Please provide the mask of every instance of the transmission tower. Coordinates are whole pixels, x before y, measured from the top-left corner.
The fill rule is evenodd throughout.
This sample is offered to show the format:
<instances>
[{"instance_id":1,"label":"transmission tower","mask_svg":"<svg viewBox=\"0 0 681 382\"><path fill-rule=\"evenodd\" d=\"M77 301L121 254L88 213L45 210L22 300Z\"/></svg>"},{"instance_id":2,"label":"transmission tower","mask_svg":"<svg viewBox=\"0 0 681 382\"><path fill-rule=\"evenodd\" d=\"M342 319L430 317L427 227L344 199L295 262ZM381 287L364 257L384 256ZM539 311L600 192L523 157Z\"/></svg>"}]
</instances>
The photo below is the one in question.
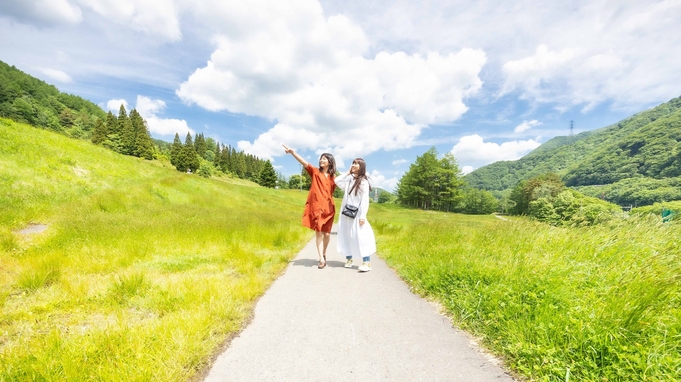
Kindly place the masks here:
<instances>
[{"instance_id":1,"label":"transmission tower","mask_svg":"<svg viewBox=\"0 0 681 382\"><path fill-rule=\"evenodd\" d=\"M574 122L572 119L570 122L569 132L569 136L573 136L574 132Z\"/></svg>"}]
</instances>

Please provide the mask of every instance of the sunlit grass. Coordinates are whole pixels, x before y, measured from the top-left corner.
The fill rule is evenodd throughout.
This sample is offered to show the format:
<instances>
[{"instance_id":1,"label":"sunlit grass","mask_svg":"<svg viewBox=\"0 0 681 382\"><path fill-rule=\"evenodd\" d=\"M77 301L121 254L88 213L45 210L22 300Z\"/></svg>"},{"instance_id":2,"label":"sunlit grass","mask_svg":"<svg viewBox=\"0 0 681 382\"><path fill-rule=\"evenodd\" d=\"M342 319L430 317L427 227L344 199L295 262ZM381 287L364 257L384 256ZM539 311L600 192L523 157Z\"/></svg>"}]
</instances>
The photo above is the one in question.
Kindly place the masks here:
<instances>
[{"instance_id":1,"label":"sunlit grass","mask_svg":"<svg viewBox=\"0 0 681 382\"><path fill-rule=\"evenodd\" d=\"M122 156L86 143L0 119L0 322L0 380L61 380L170 381L187 380L201 370L221 344L247 320L255 302L312 235L299 224L305 193L260 188L249 182L227 179L208 179L180 173L166 165ZM23 236L16 232L31 223L47 224L46 232Z\"/></svg>"},{"instance_id":2,"label":"sunlit grass","mask_svg":"<svg viewBox=\"0 0 681 382\"><path fill-rule=\"evenodd\" d=\"M659 217L622 220L612 224L587 228L558 228L519 219L504 221L491 216L477 217L403 210L377 206L372 210L380 254L419 292L440 302L452 316L457 324L478 335L487 347L505 358L511 368L533 380L563 381L570 375L572 380L589 381L677 380L681 370L681 226L662 222Z\"/></svg>"}]
</instances>

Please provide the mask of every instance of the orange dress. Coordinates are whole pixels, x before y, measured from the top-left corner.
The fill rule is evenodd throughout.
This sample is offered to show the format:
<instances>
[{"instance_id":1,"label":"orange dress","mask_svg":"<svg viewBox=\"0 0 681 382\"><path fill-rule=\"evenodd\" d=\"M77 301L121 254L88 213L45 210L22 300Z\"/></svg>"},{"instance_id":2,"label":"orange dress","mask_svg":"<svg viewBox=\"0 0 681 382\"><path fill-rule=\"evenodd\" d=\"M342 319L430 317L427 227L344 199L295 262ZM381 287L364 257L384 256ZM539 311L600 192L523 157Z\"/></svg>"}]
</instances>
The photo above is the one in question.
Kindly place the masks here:
<instances>
[{"instance_id":1,"label":"orange dress","mask_svg":"<svg viewBox=\"0 0 681 382\"><path fill-rule=\"evenodd\" d=\"M302 225L316 231L330 233L332 227L335 214L335 204L333 198L333 193L336 186L332 176L327 177L315 167L308 163L306 170L311 177L311 184L306 203L304 213L302 219Z\"/></svg>"}]
</instances>

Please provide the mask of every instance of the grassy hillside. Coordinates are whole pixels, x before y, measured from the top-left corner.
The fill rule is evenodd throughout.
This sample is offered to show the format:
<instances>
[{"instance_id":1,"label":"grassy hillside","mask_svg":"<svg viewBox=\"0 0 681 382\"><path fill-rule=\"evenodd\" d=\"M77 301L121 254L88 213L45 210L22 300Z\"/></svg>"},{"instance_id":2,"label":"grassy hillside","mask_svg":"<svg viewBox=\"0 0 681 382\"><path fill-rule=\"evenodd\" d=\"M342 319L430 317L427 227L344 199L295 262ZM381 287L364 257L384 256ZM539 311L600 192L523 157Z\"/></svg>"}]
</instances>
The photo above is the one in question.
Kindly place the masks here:
<instances>
[{"instance_id":1,"label":"grassy hillside","mask_svg":"<svg viewBox=\"0 0 681 382\"><path fill-rule=\"evenodd\" d=\"M255 301L312 236L299 224L306 193L261 188L249 182L200 177L181 173L158 162L121 155L89 143L0 118L0 333L0 380L71 380L177 381L190 379L210 358L213 352L247 320ZM36 235L17 232L33 223L45 224L48 229Z\"/></svg>"},{"instance_id":2,"label":"grassy hillside","mask_svg":"<svg viewBox=\"0 0 681 382\"><path fill-rule=\"evenodd\" d=\"M611 192L604 195L606 199L619 204L638 204L681 199L681 192L670 196L668 192L655 193L658 186L653 180L671 180L662 182L664 187L676 185L681 174L681 97L637 114L611 126L570 137L555 137L517 161L497 162L477 169L464 178L472 187L499 192L513 187L519 182L551 171L561 175L566 184L573 187L594 185L598 186L611 185ZM644 199L623 195L623 188L630 187L631 179L641 180L637 187L646 194ZM585 189L588 194L595 195L600 190Z\"/></svg>"}]
</instances>

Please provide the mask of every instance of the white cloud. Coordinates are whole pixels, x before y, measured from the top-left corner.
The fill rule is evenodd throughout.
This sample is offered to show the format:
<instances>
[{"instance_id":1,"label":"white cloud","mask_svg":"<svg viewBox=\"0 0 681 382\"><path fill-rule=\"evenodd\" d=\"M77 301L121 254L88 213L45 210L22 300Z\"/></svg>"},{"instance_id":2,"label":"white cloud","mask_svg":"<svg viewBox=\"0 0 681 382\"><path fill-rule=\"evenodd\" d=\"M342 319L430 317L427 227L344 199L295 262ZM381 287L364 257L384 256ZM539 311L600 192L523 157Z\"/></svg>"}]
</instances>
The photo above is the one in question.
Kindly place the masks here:
<instances>
[{"instance_id":1,"label":"white cloud","mask_svg":"<svg viewBox=\"0 0 681 382\"><path fill-rule=\"evenodd\" d=\"M530 129L531 128L535 126L542 125L540 124L542 123L537 120L532 120L528 121L524 121L519 125L514 128L514 132L516 133L520 133Z\"/></svg>"},{"instance_id":2,"label":"white cloud","mask_svg":"<svg viewBox=\"0 0 681 382\"><path fill-rule=\"evenodd\" d=\"M12 18L19 21L31 24L41 24L49 26L66 25L74 25L82 22L82 13L80 7L72 4L67 0L3 0L0 4L0 16L4 16Z\"/></svg>"},{"instance_id":3,"label":"white cloud","mask_svg":"<svg viewBox=\"0 0 681 382\"><path fill-rule=\"evenodd\" d=\"M127 110L125 111L129 111L129 106L126 100L124 99L113 99L108 101L107 100L106 109L112 111L116 116L119 114L117 114L120 109L121 105Z\"/></svg>"},{"instance_id":4,"label":"white cloud","mask_svg":"<svg viewBox=\"0 0 681 382\"><path fill-rule=\"evenodd\" d=\"M162 114L166 106L165 102L161 100L153 100L149 97L138 95L135 108L147 123L150 133L170 137L174 136L177 132L182 139L188 132L194 135L195 131L190 128L185 120L161 118L156 114ZM106 105L107 109L112 111L117 116L122 104L128 113L132 110L125 99L113 99L108 101Z\"/></svg>"},{"instance_id":5,"label":"white cloud","mask_svg":"<svg viewBox=\"0 0 681 382\"><path fill-rule=\"evenodd\" d=\"M471 166L467 165L462 167L461 168L461 173L465 175L473 171L475 169Z\"/></svg>"},{"instance_id":6,"label":"white cloud","mask_svg":"<svg viewBox=\"0 0 681 382\"><path fill-rule=\"evenodd\" d=\"M407 163L409 163L409 161L405 159L397 159L399 160L395 160L390 164L395 165L399 165Z\"/></svg>"},{"instance_id":7,"label":"white cloud","mask_svg":"<svg viewBox=\"0 0 681 382\"><path fill-rule=\"evenodd\" d=\"M194 135L195 131L190 128L185 120L162 118L158 117L157 114L161 114L166 107L165 101L159 100L153 100L145 96L137 95L136 109L147 122L148 127L151 133L155 133L164 136L173 136L177 133L182 139L188 132Z\"/></svg>"},{"instance_id":8,"label":"white cloud","mask_svg":"<svg viewBox=\"0 0 681 382\"><path fill-rule=\"evenodd\" d=\"M586 112L598 104L611 103L616 109L627 108L637 111L656 102L663 102L679 95L681 51L681 2L677 0L628 1L616 2L605 0L576 0L568 2L551 2L532 0L504 1L429 2L428 6L417 0L383 1L345 0L320 0L327 12L343 12L360 25L378 49L406 49L410 51L446 51L461 47L475 47L485 51L489 59L485 72L486 93L519 95L534 104L549 104L564 108L582 105Z\"/></svg>"},{"instance_id":9,"label":"white cloud","mask_svg":"<svg viewBox=\"0 0 681 382\"><path fill-rule=\"evenodd\" d=\"M390 192L393 192L397 184L398 180L396 177L391 178L387 178L378 171L376 170L372 170L369 175L371 182L372 187L380 188Z\"/></svg>"},{"instance_id":10,"label":"white cloud","mask_svg":"<svg viewBox=\"0 0 681 382\"><path fill-rule=\"evenodd\" d=\"M178 16L179 12L177 3L180 1L166 0L77 0L85 7L108 19L138 31L172 41L179 41L182 37Z\"/></svg>"},{"instance_id":11,"label":"white cloud","mask_svg":"<svg viewBox=\"0 0 681 382\"><path fill-rule=\"evenodd\" d=\"M366 155L382 149L389 150L410 147L426 125L456 120L468 110L463 100L480 89L482 83L478 75L486 60L484 51L463 48L454 53L413 54L380 52L372 58L366 58L368 44L363 31L346 17L338 15L325 18L317 2L292 1L306 18L301 22L301 14L287 12L262 14L256 5L243 5L239 10L241 17L254 18L259 29L252 31L250 25L232 25L229 19L222 20L230 27L214 38L216 48L205 67L197 69L177 90L177 95L185 101L213 111L225 110L276 120L276 125L253 141L242 141L238 143L240 149L264 158L282 155L281 143L300 149L320 150L327 147L341 162L358 155Z\"/></svg>"},{"instance_id":12,"label":"white cloud","mask_svg":"<svg viewBox=\"0 0 681 382\"><path fill-rule=\"evenodd\" d=\"M50 68L42 68L44 69L40 69L42 73L50 79L58 82L65 83L70 83L72 82L72 78L66 73L62 71Z\"/></svg>"},{"instance_id":13,"label":"white cloud","mask_svg":"<svg viewBox=\"0 0 681 382\"><path fill-rule=\"evenodd\" d=\"M510 141L499 144L491 142L485 142L481 136L475 134L460 138L459 142L452 148L451 152L462 166L462 169L467 168L474 169L497 161L508 160L516 160L538 147L540 143L533 139L518 141Z\"/></svg>"}]
</instances>

